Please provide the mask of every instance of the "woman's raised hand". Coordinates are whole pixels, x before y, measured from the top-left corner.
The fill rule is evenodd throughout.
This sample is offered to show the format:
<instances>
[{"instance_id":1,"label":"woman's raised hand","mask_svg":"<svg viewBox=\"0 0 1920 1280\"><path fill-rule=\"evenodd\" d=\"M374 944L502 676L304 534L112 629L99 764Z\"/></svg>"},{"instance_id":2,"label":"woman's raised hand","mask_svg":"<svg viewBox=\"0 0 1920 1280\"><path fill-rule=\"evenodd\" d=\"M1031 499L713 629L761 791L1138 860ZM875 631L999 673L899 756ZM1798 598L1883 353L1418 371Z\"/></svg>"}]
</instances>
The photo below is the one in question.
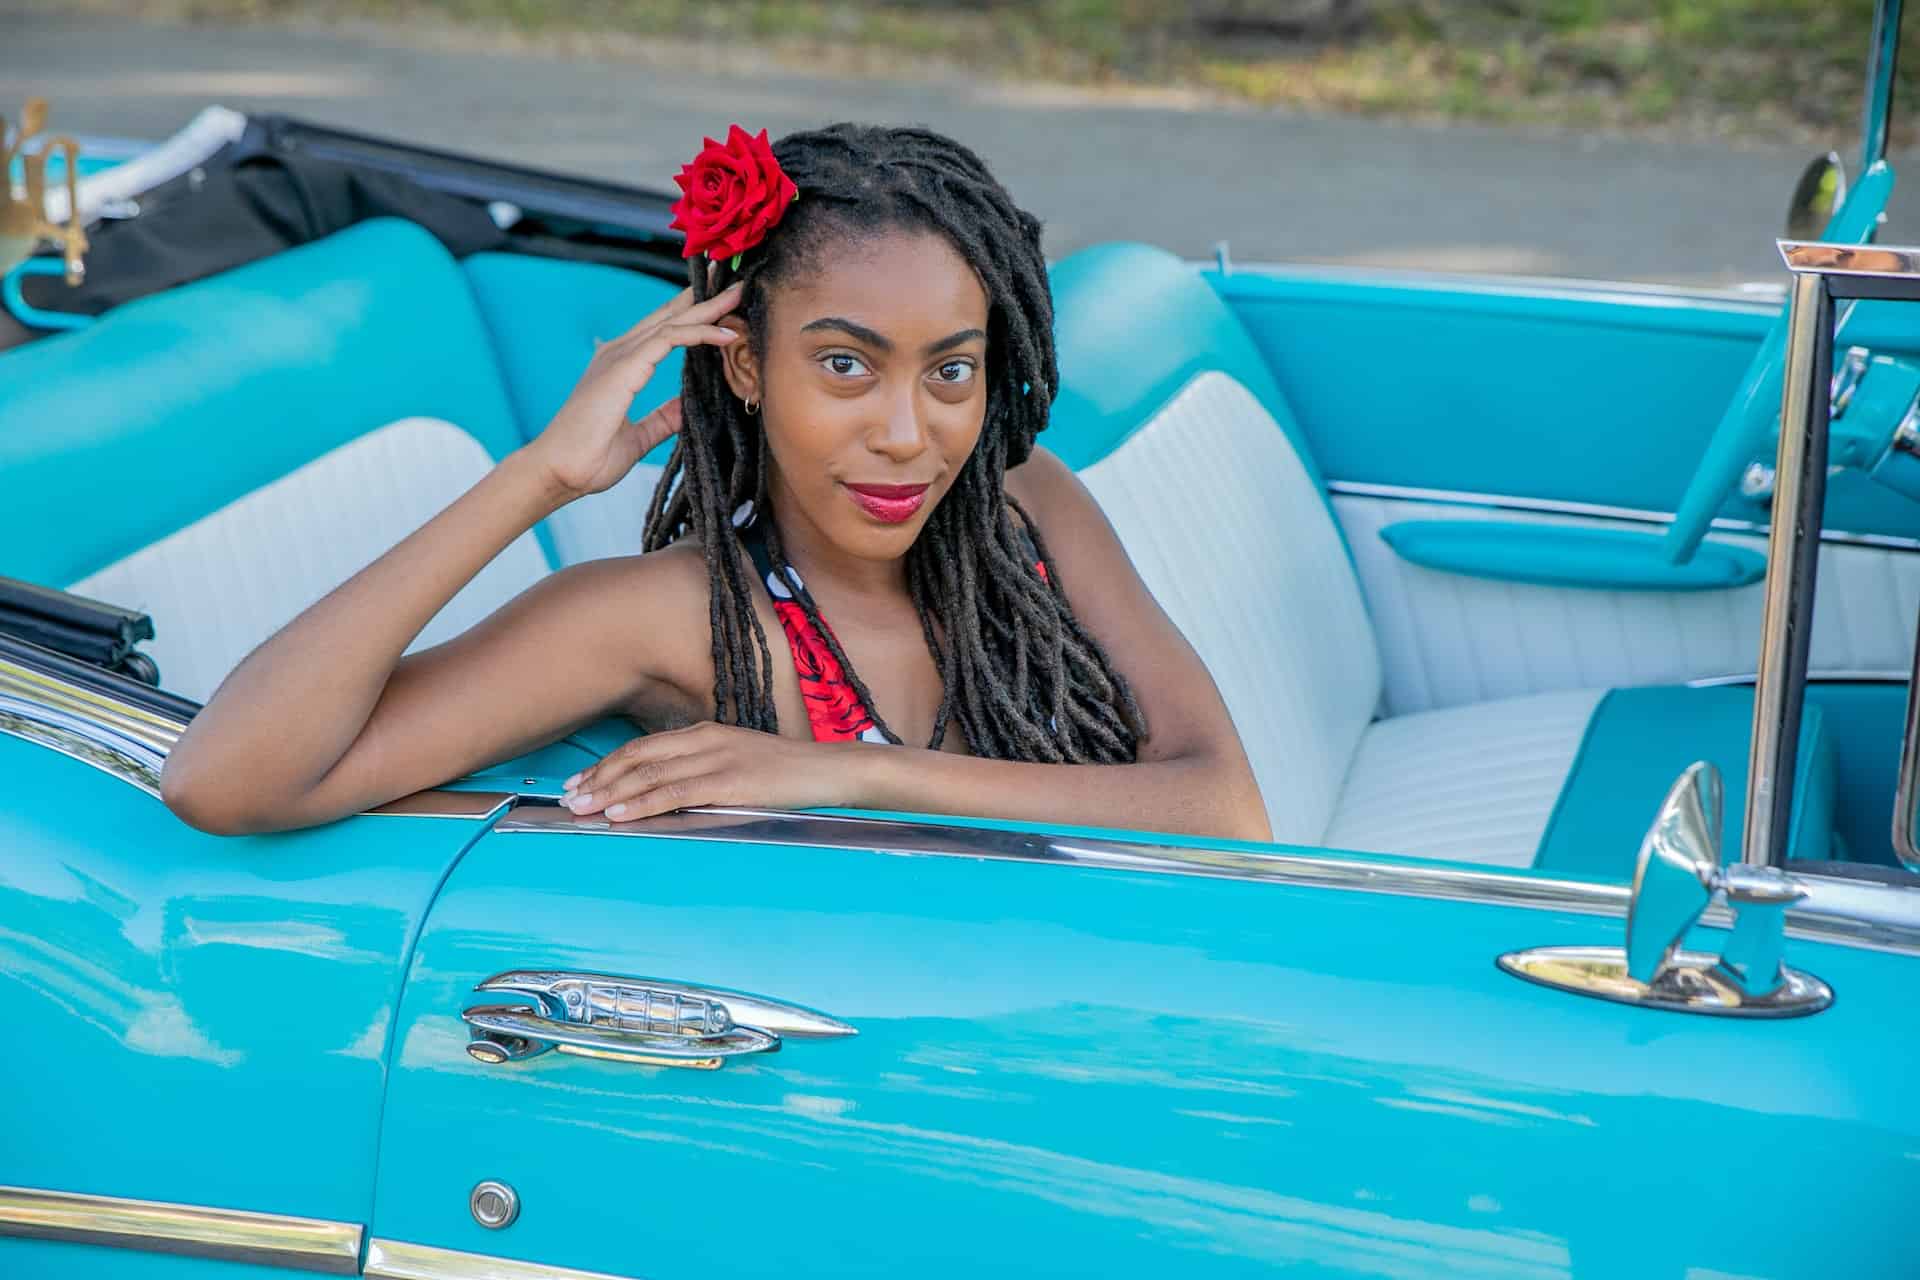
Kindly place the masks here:
<instances>
[{"instance_id":1,"label":"woman's raised hand","mask_svg":"<svg viewBox=\"0 0 1920 1280\"><path fill-rule=\"evenodd\" d=\"M626 417L632 400L648 384L660 362L675 348L706 344L722 346L741 337L738 331L716 324L738 304L742 287L737 283L697 305L687 288L616 340L599 344L590 364L559 411L526 451L540 463L553 486L569 500L606 490L623 478L640 458L681 428L681 405L675 396L635 423Z\"/></svg>"}]
</instances>

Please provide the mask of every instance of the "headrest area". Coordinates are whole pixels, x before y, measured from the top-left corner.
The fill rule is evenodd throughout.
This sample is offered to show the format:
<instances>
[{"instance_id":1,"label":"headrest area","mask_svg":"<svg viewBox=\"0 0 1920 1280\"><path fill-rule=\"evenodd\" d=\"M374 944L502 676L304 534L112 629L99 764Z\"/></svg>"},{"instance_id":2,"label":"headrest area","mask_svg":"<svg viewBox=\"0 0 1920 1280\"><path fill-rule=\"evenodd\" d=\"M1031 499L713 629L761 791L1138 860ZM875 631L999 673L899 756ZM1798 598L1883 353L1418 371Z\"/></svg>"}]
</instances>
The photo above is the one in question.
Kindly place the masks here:
<instances>
[{"instance_id":1,"label":"headrest area","mask_svg":"<svg viewBox=\"0 0 1920 1280\"><path fill-rule=\"evenodd\" d=\"M121 306L84 331L42 340L0 355L0 473L7 477L8 502L0 503L0 573L58 587L95 572L337 447L394 421L424 416L455 424L497 458L522 441L479 313L458 267L434 237L411 223L383 218L205 280Z\"/></svg>"},{"instance_id":2,"label":"headrest area","mask_svg":"<svg viewBox=\"0 0 1920 1280\"><path fill-rule=\"evenodd\" d=\"M1106 457L1204 371L1219 371L1243 385L1286 436L1317 488L1325 488L1289 406L1248 332L1199 271L1164 249L1137 243L1110 243L1088 247L1056 263L1052 271L1057 348L1062 384L1055 395L1050 422L1039 440L1077 471Z\"/></svg>"}]
</instances>

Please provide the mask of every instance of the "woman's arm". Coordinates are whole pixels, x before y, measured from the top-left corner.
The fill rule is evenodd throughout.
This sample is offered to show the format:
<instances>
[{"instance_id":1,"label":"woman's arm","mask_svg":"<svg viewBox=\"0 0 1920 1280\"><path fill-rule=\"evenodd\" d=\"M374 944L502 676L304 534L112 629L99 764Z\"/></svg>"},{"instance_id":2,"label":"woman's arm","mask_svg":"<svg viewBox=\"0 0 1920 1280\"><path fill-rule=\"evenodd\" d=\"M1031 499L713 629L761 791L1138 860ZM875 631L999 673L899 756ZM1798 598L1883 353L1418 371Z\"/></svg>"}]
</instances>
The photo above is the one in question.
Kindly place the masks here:
<instances>
[{"instance_id":1,"label":"woman's arm","mask_svg":"<svg viewBox=\"0 0 1920 1280\"><path fill-rule=\"evenodd\" d=\"M931 750L861 743L821 744L781 739L716 725L701 725L630 742L569 782L576 797L570 808L625 820L699 803L863 807L1191 833L1264 841L1272 838L1266 811L1229 713L1202 661L1149 593L1098 505L1073 473L1051 454L1037 450L1032 461L1008 475L1008 487L1040 526L1056 573L1084 626L1100 641L1135 693L1150 728L1133 765L1032 764L980 759Z\"/></svg>"},{"instance_id":2,"label":"woman's arm","mask_svg":"<svg viewBox=\"0 0 1920 1280\"><path fill-rule=\"evenodd\" d=\"M732 341L734 331L711 324L738 301L734 290L693 306L689 290L599 351L567 402L537 440L506 458L460 499L268 639L229 675L169 754L161 778L162 799L190 824L221 834L273 830L326 822L537 746L597 717L637 693L649 674L648 646L627 633L634 600L607 590L669 584L673 565L588 564L551 575L462 636L418 654L401 656L426 623L501 550L567 501L611 487L652 447L680 427L677 400L632 424L626 409L669 350L696 343Z\"/></svg>"}]
</instances>

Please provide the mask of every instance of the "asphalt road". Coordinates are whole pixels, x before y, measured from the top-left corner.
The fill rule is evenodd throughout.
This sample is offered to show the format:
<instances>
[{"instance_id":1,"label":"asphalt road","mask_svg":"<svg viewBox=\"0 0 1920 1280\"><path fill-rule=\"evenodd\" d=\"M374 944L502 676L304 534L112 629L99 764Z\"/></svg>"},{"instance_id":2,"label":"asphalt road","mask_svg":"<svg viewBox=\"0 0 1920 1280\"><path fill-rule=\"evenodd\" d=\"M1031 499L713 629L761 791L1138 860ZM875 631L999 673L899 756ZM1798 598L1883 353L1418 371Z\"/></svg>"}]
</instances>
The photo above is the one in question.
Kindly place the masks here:
<instances>
[{"instance_id":1,"label":"asphalt road","mask_svg":"<svg viewBox=\"0 0 1920 1280\"><path fill-rule=\"evenodd\" d=\"M810 76L750 60L692 70L661 57L490 50L478 42L367 28L295 29L265 25L151 25L99 14L64 14L27 0L0 0L0 111L14 112L29 93L50 97L63 130L151 138L170 134L206 103L282 111L341 126L662 188L702 138L737 120L775 132L846 118L927 124L966 140L986 157L1019 200L1046 221L1051 254L1113 238L1143 239L1195 257L1226 239L1236 261L1285 260L1700 283L1783 279L1772 244L1808 147L1673 142L1472 126L1432 127L1158 100L1130 101L1047 87L928 77L916 81ZM1886 240L1920 239L1920 191L1897 203Z\"/></svg>"}]
</instances>

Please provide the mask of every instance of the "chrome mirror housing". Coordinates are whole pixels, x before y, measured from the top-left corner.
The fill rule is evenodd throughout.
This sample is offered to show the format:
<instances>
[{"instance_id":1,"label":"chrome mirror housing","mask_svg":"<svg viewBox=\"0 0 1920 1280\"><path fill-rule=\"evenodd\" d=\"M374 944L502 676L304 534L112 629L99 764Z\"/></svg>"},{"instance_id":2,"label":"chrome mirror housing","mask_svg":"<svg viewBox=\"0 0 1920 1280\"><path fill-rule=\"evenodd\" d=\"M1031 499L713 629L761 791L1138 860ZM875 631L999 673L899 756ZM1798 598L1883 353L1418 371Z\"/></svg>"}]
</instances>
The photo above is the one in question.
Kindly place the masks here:
<instances>
[{"instance_id":1,"label":"chrome mirror housing","mask_svg":"<svg viewBox=\"0 0 1920 1280\"><path fill-rule=\"evenodd\" d=\"M1814 240L1822 237L1834 214L1844 201L1847 190L1845 167L1838 153L1831 151L1812 159L1797 182L1790 198L1786 219L1786 238L1796 240Z\"/></svg>"},{"instance_id":2,"label":"chrome mirror housing","mask_svg":"<svg viewBox=\"0 0 1920 1280\"><path fill-rule=\"evenodd\" d=\"M1784 965L1785 911L1806 893L1786 872L1772 866L1721 865L1722 782L1716 767L1705 761L1690 765L1668 791L1641 846L1632 885L1624 947L1544 947L1502 955L1497 962L1507 972L1545 986L1624 1003L1680 1012L1756 1017L1783 1017L1815 1013L1831 1004L1832 992L1824 981ZM1733 930L1721 955L1681 950L1687 935L1718 895L1734 910Z\"/></svg>"},{"instance_id":3,"label":"chrome mirror housing","mask_svg":"<svg viewBox=\"0 0 1920 1280\"><path fill-rule=\"evenodd\" d=\"M1698 762L1688 768L1670 789L1644 839L1637 858L1626 925L1626 969L1635 980L1648 984L1668 966L1683 937L1710 904L1720 866L1723 787L1718 770L1710 763Z\"/></svg>"}]
</instances>

